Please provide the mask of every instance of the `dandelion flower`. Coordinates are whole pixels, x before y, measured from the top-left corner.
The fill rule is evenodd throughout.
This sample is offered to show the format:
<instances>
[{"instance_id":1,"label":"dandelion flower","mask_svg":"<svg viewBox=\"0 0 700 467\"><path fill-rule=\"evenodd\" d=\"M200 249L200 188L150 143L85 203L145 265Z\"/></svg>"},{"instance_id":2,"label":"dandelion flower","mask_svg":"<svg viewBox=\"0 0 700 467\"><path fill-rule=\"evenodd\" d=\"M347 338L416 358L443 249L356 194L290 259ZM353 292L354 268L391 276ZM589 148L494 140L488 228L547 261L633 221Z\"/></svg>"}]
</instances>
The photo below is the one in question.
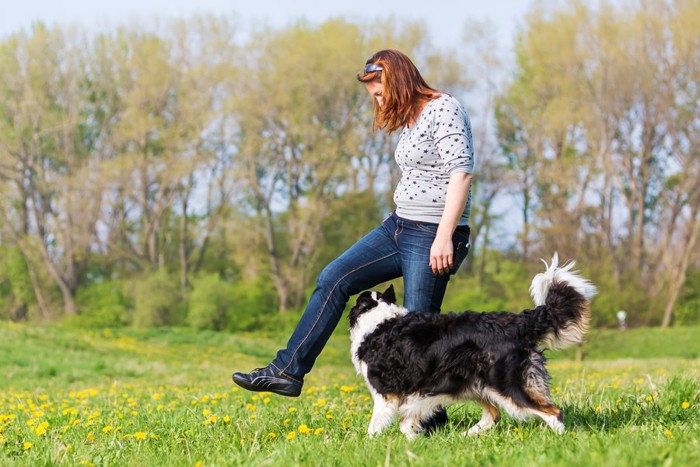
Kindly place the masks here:
<instances>
[{"instance_id":1,"label":"dandelion flower","mask_svg":"<svg viewBox=\"0 0 700 467\"><path fill-rule=\"evenodd\" d=\"M318 435L322 433L323 432L323 428L318 428L314 430L314 435Z\"/></svg>"},{"instance_id":2,"label":"dandelion flower","mask_svg":"<svg viewBox=\"0 0 700 467\"><path fill-rule=\"evenodd\" d=\"M134 438L141 440L143 440L147 439L147 434L144 432L137 432L133 434Z\"/></svg>"},{"instance_id":3,"label":"dandelion flower","mask_svg":"<svg viewBox=\"0 0 700 467\"><path fill-rule=\"evenodd\" d=\"M46 429L49 427L49 423L47 422L41 422L37 427L35 431L37 435L43 435L46 433Z\"/></svg>"},{"instance_id":4,"label":"dandelion flower","mask_svg":"<svg viewBox=\"0 0 700 467\"><path fill-rule=\"evenodd\" d=\"M305 424L303 424L299 426L298 430L300 434L307 434L312 432L313 430Z\"/></svg>"},{"instance_id":5,"label":"dandelion flower","mask_svg":"<svg viewBox=\"0 0 700 467\"><path fill-rule=\"evenodd\" d=\"M103 426L102 430L104 433L108 433L113 430L113 427L109 425L104 427Z\"/></svg>"},{"instance_id":6,"label":"dandelion flower","mask_svg":"<svg viewBox=\"0 0 700 467\"><path fill-rule=\"evenodd\" d=\"M33 443L29 442L24 442L22 446L22 449L25 451L30 450L33 445Z\"/></svg>"},{"instance_id":7,"label":"dandelion flower","mask_svg":"<svg viewBox=\"0 0 700 467\"><path fill-rule=\"evenodd\" d=\"M277 437L277 435L273 432L271 432L267 435L272 439L273 439Z\"/></svg>"},{"instance_id":8,"label":"dandelion flower","mask_svg":"<svg viewBox=\"0 0 700 467\"><path fill-rule=\"evenodd\" d=\"M297 411L298 410L294 407L289 407L288 411L291 413L293 413Z\"/></svg>"},{"instance_id":9,"label":"dandelion flower","mask_svg":"<svg viewBox=\"0 0 700 467\"><path fill-rule=\"evenodd\" d=\"M671 439L673 438L673 434L672 431L668 430L665 430L664 433L667 437Z\"/></svg>"},{"instance_id":10,"label":"dandelion flower","mask_svg":"<svg viewBox=\"0 0 700 467\"><path fill-rule=\"evenodd\" d=\"M688 409L690 406L689 402L685 401L681 405L683 409Z\"/></svg>"},{"instance_id":11,"label":"dandelion flower","mask_svg":"<svg viewBox=\"0 0 700 467\"><path fill-rule=\"evenodd\" d=\"M292 431L293 432L289 432L286 437L289 440L294 440L296 437L296 432Z\"/></svg>"}]
</instances>

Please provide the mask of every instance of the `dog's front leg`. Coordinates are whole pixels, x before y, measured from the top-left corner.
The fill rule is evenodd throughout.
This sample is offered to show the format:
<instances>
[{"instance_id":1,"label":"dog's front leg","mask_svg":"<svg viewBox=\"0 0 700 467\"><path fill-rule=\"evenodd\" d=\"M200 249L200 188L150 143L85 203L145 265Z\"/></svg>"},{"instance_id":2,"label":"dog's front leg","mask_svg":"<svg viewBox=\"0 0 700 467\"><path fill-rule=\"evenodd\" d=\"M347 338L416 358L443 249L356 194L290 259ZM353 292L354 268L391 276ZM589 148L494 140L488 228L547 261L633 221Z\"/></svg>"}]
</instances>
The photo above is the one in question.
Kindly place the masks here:
<instances>
[{"instance_id":1,"label":"dog's front leg","mask_svg":"<svg viewBox=\"0 0 700 467\"><path fill-rule=\"evenodd\" d=\"M391 424L397 412L399 402L392 398L387 398L379 394L373 394L374 402L373 414L368 429L369 438L372 438L380 433Z\"/></svg>"}]
</instances>

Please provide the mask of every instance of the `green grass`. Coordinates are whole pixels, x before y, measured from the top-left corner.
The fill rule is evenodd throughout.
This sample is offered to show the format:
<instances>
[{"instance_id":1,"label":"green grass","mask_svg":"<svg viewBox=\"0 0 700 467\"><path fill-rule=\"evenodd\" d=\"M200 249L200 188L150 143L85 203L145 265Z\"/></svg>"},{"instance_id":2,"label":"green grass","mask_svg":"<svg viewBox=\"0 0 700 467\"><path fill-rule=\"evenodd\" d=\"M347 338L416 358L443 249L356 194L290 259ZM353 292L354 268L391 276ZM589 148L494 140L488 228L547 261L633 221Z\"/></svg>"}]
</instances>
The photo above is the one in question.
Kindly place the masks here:
<instances>
[{"instance_id":1,"label":"green grass","mask_svg":"<svg viewBox=\"0 0 700 467\"><path fill-rule=\"evenodd\" d=\"M285 465L625 465L700 465L700 412L698 328L650 329L590 332L583 363L572 362L569 351L551 355L552 396L566 415L567 431L560 437L538 421L517 421L506 417L492 430L472 439L460 435L479 419L480 410L475 403L457 404L449 408L450 425L435 435L408 442L394 425L377 439L369 440L365 434L372 406L367 391L351 366L346 330L338 329L307 380L301 397L294 399L239 390L230 382L231 370L247 370L267 363L287 337L196 332L188 329L82 331L57 327L0 323L0 465Z\"/></svg>"}]
</instances>

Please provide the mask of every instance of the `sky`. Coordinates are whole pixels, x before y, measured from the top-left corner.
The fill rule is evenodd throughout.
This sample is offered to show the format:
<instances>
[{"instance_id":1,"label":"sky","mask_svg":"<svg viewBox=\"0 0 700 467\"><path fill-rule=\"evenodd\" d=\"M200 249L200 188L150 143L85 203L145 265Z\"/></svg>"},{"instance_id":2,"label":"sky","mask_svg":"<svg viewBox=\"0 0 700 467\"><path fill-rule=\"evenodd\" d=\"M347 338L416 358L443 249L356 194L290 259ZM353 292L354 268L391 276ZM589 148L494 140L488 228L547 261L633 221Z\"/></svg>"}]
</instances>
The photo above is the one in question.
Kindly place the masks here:
<instances>
[{"instance_id":1,"label":"sky","mask_svg":"<svg viewBox=\"0 0 700 467\"><path fill-rule=\"evenodd\" d=\"M0 38L26 27L39 20L51 25L77 24L89 28L110 28L137 20L148 21L155 16L162 19L186 16L196 13L236 13L246 23L262 22L272 26L284 26L302 18L318 24L331 17L343 16L349 19L372 19L392 16L397 18L424 21L436 46L448 46L459 43L466 20L488 21L495 27L503 48L509 49L517 30L534 0L293 0L111 0L0 0Z\"/></svg>"}]
</instances>

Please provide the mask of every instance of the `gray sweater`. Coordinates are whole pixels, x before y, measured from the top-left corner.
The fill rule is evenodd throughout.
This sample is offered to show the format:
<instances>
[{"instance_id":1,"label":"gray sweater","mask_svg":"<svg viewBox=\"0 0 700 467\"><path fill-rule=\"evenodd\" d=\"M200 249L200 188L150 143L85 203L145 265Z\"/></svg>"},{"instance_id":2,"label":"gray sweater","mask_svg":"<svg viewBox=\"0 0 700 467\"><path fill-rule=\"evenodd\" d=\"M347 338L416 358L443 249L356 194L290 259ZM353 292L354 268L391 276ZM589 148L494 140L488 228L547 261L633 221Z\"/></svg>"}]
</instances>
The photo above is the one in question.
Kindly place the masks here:
<instances>
[{"instance_id":1,"label":"gray sweater","mask_svg":"<svg viewBox=\"0 0 700 467\"><path fill-rule=\"evenodd\" d=\"M394 201L397 207L396 214L400 217L416 221L436 224L440 222L445 206L446 194L450 176L455 173L472 173L474 156L473 151L471 127L467 113L455 98L445 94L427 103L412 126L403 128L395 153L395 159L401 170L402 176L394 193ZM464 226L469 224L471 193L470 189L465 208L457 225Z\"/></svg>"}]
</instances>

